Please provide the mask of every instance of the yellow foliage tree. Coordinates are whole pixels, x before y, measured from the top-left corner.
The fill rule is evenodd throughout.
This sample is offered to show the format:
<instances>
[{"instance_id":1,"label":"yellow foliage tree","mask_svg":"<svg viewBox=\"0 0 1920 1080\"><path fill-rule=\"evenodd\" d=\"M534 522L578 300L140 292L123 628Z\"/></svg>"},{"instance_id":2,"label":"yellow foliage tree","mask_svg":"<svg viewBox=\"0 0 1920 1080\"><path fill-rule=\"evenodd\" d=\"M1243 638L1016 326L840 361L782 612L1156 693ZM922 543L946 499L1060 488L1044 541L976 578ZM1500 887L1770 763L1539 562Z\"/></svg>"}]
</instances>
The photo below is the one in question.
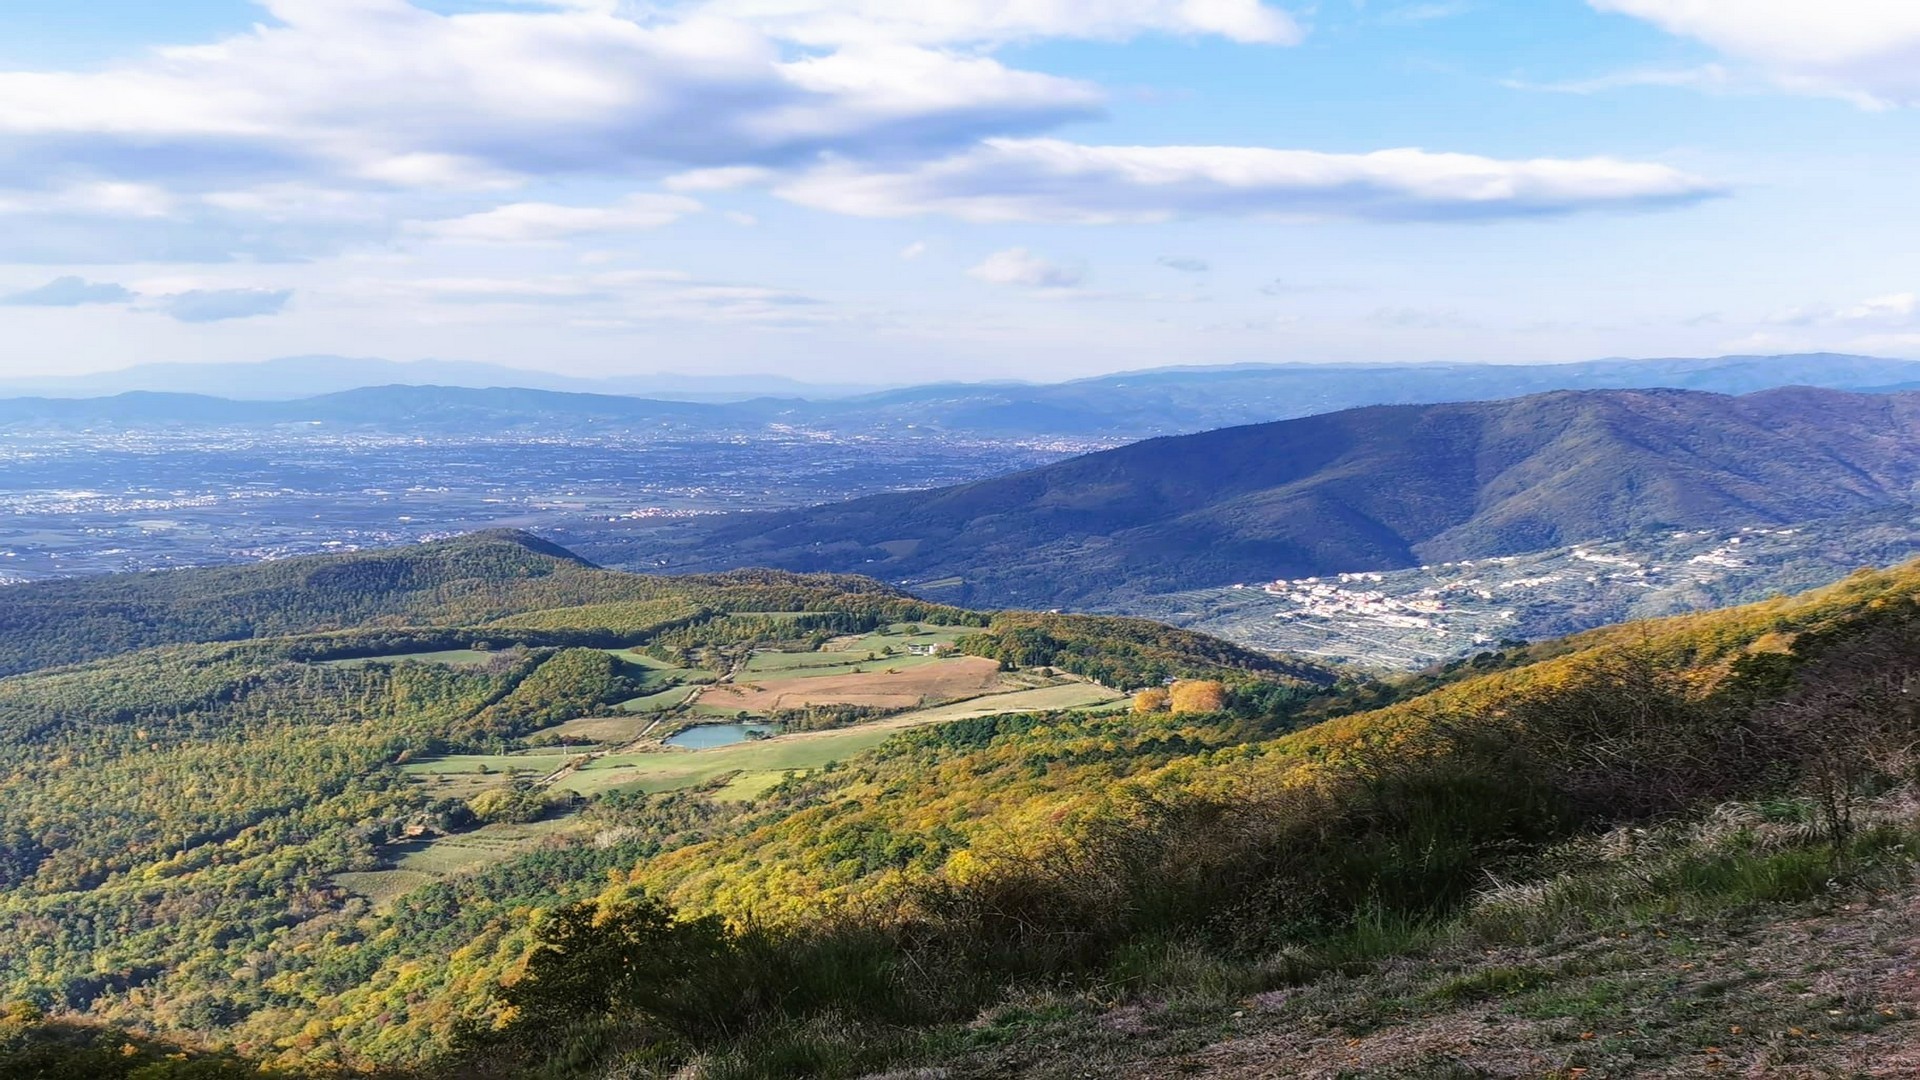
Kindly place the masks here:
<instances>
[{"instance_id":1,"label":"yellow foliage tree","mask_svg":"<svg viewBox=\"0 0 1920 1080\"><path fill-rule=\"evenodd\" d=\"M1190 713L1210 713L1224 711L1227 706L1227 688L1222 682L1215 680L1182 680L1173 685L1168 696L1172 711L1177 714Z\"/></svg>"},{"instance_id":2,"label":"yellow foliage tree","mask_svg":"<svg viewBox=\"0 0 1920 1080\"><path fill-rule=\"evenodd\" d=\"M1169 707L1171 695L1167 689L1162 687L1154 687L1138 691L1133 698L1132 711L1137 714L1146 714L1166 711Z\"/></svg>"}]
</instances>

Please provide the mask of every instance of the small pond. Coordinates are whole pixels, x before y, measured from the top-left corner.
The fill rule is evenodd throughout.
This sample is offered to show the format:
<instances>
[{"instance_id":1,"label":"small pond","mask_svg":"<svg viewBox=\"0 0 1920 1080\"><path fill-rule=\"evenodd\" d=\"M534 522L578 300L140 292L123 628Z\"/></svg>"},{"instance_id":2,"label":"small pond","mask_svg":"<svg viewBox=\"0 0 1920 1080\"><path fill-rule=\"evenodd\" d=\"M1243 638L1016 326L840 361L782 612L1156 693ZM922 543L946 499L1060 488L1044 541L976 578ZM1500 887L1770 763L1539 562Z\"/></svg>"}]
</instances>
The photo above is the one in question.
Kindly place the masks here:
<instances>
[{"instance_id":1,"label":"small pond","mask_svg":"<svg viewBox=\"0 0 1920 1080\"><path fill-rule=\"evenodd\" d=\"M739 743L760 735L778 735L782 728L776 724L746 722L702 724L689 727L665 739L665 745L698 750L720 747Z\"/></svg>"}]
</instances>

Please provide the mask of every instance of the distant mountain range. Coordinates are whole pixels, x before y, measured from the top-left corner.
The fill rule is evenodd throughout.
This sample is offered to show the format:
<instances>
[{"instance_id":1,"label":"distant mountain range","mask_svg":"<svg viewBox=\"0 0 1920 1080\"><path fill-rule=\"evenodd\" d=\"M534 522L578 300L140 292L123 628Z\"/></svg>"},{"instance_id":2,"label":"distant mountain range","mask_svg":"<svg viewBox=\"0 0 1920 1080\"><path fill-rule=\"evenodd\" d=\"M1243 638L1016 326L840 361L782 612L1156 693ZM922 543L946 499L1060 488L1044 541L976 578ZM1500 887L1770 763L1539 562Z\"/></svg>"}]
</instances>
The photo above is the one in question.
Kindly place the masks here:
<instances>
[{"instance_id":1,"label":"distant mountain range","mask_svg":"<svg viewBox=\"0 0 1920 1080\"><path fill-rule=\"evenodd\" d=\"M75 398L110 396L132 392L160 392L217 396L245 400L293 400L383 385L444 386L482 389L505 387L584 393L639 395L675 399L724 401L766 396L830 397L874 391L876 384L852 386L808 383L776 375L693 375L668 373L600 378L585 378L484 363L438 360L401 361L333 356L294 356L253 363L161 363L77 376L0 379L0 395Z\"/></svg>"},{"instance_id":2,"label":"distant mountain range","mask_svg":"<svg viewBox=\"0 0 1920 1080\"><path fill-rule=\"evenodd\" d=\"M1869 395L1791 387L1737 397L1681 390L1555 392L1494 402L1376 407L1143 442L999 478L940 490L884 495L802 510L709 518L635 531L611 530L565 536L567 546L605 564L683 571L743 566L855 571L910 585L929 596L976 605L1109 608L1143 595L1239 582L1409 567L1455 559L1512 554L1654 530L1796 522L1912 502L1920 479L1920 394Z\"/></svg>"},{"instance_id":3,"label":"distant mountain range","mask_svg":"<svg viewBox=\"0 0 1920 1080\"><path fill-rule=\"evenodd\" d=\"M238 400L204 395L137 391L104 398L0 398L0 425L151 427L260 427L320 423L398 430L427 429L488 434L505 428L579 431L596 423L627 428L674 424L705 430L760 423L751 413L709 403L517 388L481 389L396 385L357 389L293 401Z\"/></svg>"},{"instance_id":4,"label":"distant mountain range","mask_svg":"<svg viewBox=\"0 0 1920 1080\"><path fill-rule=\"evenodd\" d=\"M1253 365L1221 368L1170 368L1051 384L943 384L838 396L848 388L816 387L776 378L642 378L593 382L478 365L344 360L285 360L262 365L191 365L130 369L119 396L72 397L111 382L104 376L0 384L31 396L0 401L0 424L147 426L333 423L403 431L577 430L582 427L649 429L667 423L688 431L743 433L781 425L846 435L928 436L1002 440L1069 439L1106 443L1300 417L1360 406L1501 399L1555 390L1663 387L1737 394L1792 384L1867 392L1920 386L1920 362L1831 354L1788 356L1596 361L1578 364ZM350 388L313 396L291 392L319 371Z\"/></svg>"}]
</instances>

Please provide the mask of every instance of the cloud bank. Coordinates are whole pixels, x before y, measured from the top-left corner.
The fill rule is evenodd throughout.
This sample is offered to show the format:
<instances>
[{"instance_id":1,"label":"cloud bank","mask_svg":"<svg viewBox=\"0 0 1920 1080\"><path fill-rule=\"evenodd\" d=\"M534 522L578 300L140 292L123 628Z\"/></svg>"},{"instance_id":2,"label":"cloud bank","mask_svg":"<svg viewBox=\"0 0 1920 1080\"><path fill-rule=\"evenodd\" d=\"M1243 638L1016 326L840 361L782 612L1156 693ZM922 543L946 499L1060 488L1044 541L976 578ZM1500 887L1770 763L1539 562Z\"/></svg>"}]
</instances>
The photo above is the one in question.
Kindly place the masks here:
<instances>
[{"instance_id":1,"label":"cloud bank","mask_svg":"<svg viewBox=\"0 0 1920 1080\"><path fill-rule=\"evenodd\" d=\"M1641 209L1690 203L1725 193L1721 185L1667 166L1602 158L1511 161L1410 149L1353 154L1233 146L1088 146L1055 139L992 139L963 153L898 170L844 163L805 171L775 186L776 195L804 205L847 215L881 217L939 214L973 222L1041 222L1074 223L1152 222L1194 216L1362 219L1380 221L1482 219L1547 215L1606 209Z\"/></svg>"},{"instance_id":2,"label":"cloud bank","mask_svg":"<svg viewBox=\"0 0 1920 1080\"><path fill-rule=\"evenodd\" d=\"M1674 34L1699 40L1726 54L1758 64L1782 86L1802 92L1847 98L1868 107L1920 106L1920 4L1905 0L1741 0L1588 0L1595 9L1638 17Z\"/></svg>"},{"instance_id":3,"label":"cloud bank","mask_svg":"<svg viewBox=\"0 0 1920 1080\"><path fill-rule=\"evenodd\" d=\"M284 309L293 294L291 290L245 289L221 289L217 290L194 290L159 298L159 309L177 321L188 323L207 323L277 314Z\"/></svg>"},{"instance_id":4,"label":"cloud bank","mask_svg":"<svg viewBox=\"0 0 1920 1080\"><path fill-rule=\"evenodd\" d=\"M0 297L0 306L73 307L93 304L122 303L133 300L136 294L119 284L106 282L93 282L77 276L62 276L38 287Z\"/></svg>"},{"instance_id":5,"label":"cloud bank","mask_svg":"<svg viewBox=\"0 0 1920 1080\"><path fill-rule=\"evenodd\" d=\"M707 12L742 19L785 39L816 45L880 40L936 44L982 44L1048 38L1123 40L1147 32L1194 36L1216 36L1248 44L1292 45L1304 38L1304 31L1289 13L1254 0L1036 0L1024 4L1001 0L716 0L702 7Z\"/></svg>"}]
</instances>

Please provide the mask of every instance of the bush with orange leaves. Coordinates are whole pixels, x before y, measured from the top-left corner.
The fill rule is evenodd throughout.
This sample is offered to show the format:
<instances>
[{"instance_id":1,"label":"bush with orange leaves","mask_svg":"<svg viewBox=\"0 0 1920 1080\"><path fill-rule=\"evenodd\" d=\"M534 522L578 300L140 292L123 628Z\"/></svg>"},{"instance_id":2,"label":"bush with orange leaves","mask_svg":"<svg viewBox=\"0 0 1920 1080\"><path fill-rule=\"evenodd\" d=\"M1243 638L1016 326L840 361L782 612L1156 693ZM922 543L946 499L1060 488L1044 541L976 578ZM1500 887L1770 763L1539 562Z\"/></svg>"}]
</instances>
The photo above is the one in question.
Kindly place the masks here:
<instances>
[{"instance_id":1,"label":"bush with orange leaves","mask_svg":"<svg viewBox=\"0 0 1920 1080\"><path fill-rule=\"evenodd\" d=\"M1171 695L1165 687L1153 687L1141 690L1134 695L1132 709L1135 714L1145 714L1163 712L1169 708Z\"/></svg>"},{"instance_id":2,"label":"bush with orange leaves","mask_svg":"<svg viewBox=\"0 0 1920 1080\"><path fill-rule=\"evenodd\" d=\"M1225 684L1216 680L1182 680L1173 684L1168 694L1171 711L1176 714L1191 713L1212 713L1226 711L1228 694Z\"/></svg>"}]
</instances>

